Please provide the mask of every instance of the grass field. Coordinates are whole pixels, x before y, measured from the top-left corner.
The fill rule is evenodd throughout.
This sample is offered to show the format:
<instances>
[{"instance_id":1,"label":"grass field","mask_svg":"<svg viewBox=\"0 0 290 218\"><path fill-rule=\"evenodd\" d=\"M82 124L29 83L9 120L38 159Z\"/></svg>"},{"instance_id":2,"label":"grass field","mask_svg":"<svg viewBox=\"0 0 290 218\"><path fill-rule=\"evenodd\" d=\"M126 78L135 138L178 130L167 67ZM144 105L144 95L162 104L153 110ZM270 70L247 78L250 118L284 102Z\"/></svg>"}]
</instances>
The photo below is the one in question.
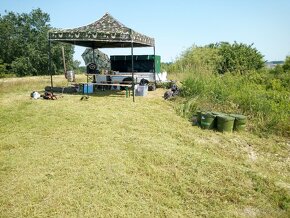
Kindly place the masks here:
<instances>
[{"instance_id":1,"label":"grass field","mask_svg":"<svg viewBox=\"0 0 290 218\"><path fill-rule=\"evenodd\" d=\"M145 97L137 97L135 103L122 92L99 91L86 101L80 101L80 95L66 95L54 101L44 100L30 100L30 93L34 90L43 90L44 86L49 84L49 77L24 78L0 80L0 217L175 217L290 217L290 139L272 136L261 138L248 132L227 134L203 130L193 126L185 119L177 115L172 102L162 100L163 89L159 89ZM64 84L61 77L57 77L57 84Z\"/></svg>"}]
</instances>

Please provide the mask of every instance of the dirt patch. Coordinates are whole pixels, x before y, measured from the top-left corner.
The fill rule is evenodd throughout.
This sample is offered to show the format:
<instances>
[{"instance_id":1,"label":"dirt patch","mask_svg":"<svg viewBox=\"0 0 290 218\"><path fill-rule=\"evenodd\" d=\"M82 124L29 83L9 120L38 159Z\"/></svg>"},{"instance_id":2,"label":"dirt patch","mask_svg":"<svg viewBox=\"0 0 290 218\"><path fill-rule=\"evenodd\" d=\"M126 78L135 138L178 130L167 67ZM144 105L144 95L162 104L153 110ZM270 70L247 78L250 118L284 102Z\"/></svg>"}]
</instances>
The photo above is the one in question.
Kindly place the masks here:
<instances>
[{"instance_id":1,"label":"dirt patch","mask_svg":"<svg viewBox=\"0 0 290 218\"><path fill-rule=\"evenodd\" d=\"M259 213L259 210L255 208L251 207L247 207L243 209L241 213L242 217L249 217L247 218L257 217Z\"/></svg>"}]
</instances>

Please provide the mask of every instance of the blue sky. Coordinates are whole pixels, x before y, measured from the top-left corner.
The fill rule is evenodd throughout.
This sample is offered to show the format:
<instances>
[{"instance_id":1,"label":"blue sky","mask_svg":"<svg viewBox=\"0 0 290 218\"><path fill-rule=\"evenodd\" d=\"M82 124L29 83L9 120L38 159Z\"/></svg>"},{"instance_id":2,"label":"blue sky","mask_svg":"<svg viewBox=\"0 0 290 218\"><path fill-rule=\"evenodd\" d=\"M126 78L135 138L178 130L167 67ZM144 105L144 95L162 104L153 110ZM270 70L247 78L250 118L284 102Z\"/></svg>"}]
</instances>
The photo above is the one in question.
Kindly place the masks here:
<instances>
[{"instance_id":1,"label":"blue sky","mask_svg":"<svg viewBox=\"0 0 290 218\"><path fill-rule=\"evenodd\" d=\"M100 18L107 12L108 12L126 26L151 37L155 38L156 44L156 54L161 55L162 61L168 62L174 60L187 48L195 44L199 46L222 41L234 42L235 41L249 44L254 43L254 46L265 56L265 60L284 60L287 55L290 55L290 0L145 0L84 0L80 1L74 0L0 0L0 12L3 16L5 10L12 11L20 13L25 12L29 12L33 9L40 8L45 12L50 14L51 22L51 26L58 28L70 28L82 26L91 23ZM102 51L109 55L114 54L129 54L131 50L121 49L103 49ZM153 53L153 49L144 48L133 50L137 54ZM81 60L81 55L85 48L80 47L76 47L75 59Z\"/></svg>"}]
</instances>

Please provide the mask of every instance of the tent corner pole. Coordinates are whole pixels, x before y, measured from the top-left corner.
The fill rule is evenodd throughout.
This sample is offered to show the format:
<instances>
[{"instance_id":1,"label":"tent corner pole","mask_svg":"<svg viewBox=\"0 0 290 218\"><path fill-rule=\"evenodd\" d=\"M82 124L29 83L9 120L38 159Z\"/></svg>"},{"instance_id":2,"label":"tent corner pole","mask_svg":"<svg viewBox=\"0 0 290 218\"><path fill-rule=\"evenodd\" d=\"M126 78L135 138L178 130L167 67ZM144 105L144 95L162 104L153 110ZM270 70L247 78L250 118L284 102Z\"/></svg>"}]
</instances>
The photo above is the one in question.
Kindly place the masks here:
<instances>
[{"instance_id":1,"label":"tent corner pole","mask_svg":"<svg viewBox=\"0 0 290 218\"><path fill-rule=\"evenodd\" d=\"M153 70L154 74L154 78L155 88L157 86L156 77L156 56L155 45L155 43L153 47L154 53L154 63L153 61L154 65L154 69Z\"/></svg>"},{"instance_id":2,"label":"tent corner pole","mask_svg":"<svg viewBox=\"0 0 290 218\"><path fill-rule=\"evenodd\" d=\"M51 52L51 41L49 38L49 64L48 68L50 76L51 84L51 91L53 95L53 82L52 67Z\"/></svg>"},{"instance_id":3,"label":"tent corner pole","mask_svg":"<svg viewBox=\"0 0 290 218\"><path fill-rule=\"evenodd\" d=\"M132 90L133 98L133 102L135 102L135 87L134 72L134 64L133 55L134 57L133 52L133 41L131 41L131 62L132 68L131 66L132 70Z\"/></svg>"}]
</instances>

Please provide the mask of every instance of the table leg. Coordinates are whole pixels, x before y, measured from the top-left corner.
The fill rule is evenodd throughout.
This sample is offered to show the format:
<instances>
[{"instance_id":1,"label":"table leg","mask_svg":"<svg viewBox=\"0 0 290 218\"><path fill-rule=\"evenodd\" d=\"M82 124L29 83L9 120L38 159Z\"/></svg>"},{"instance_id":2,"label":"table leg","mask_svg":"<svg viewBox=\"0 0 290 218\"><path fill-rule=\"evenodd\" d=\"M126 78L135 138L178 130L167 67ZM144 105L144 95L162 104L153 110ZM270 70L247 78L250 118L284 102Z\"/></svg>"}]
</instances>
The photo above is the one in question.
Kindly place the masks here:
<instances>
[{"instance_id":1,"label":"table leg","mask_svg":"<svg viewBox=\"0 0 290 218\"><path fill-rule=\"evenodd\" d=\"M126 98L128 98L128 87L124 88L126 89Z\"/></svg>"}]
</instances>

